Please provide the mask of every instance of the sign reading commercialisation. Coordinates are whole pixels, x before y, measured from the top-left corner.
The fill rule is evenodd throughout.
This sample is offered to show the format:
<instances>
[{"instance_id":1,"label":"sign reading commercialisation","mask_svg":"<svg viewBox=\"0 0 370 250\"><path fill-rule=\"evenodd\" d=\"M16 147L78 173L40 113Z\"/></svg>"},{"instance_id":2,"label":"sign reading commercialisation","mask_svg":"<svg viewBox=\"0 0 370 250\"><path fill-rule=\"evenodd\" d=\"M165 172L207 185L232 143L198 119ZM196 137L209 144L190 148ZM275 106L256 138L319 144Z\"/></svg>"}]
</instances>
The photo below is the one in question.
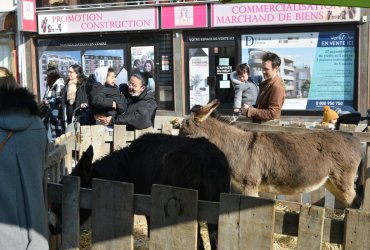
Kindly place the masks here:
<instances>
[{"instance_id":1,"label":"sign reading commercialisation","mask_svg":"<svg viewBox=\"0 0 370 250\"><path fill-rule=\"evenodd\" d=\"M76 12L54 13L42 13L38 14L38 32L40 35L47 34L82 33L95 32L118 31L139 30L151 30L158 29L158 17L157 8L153 7L147 8L140 8L133 10L102 11L88 12Z\"/></svg>"},{"instance_id":2,"label":"sign reading commercialisation","mask_svg":"<svg viewBox=\"0 0 370 250\"><path fill-rule=\"evenodd\" d=\"M264 3L239 3L235 4L216 4L212 5L211 23L212 27L245 26L267 25L284 24L320 23L347 22L356 22L360 21L360 8L351 7L329 6L316 5L294 4Z\"/></svg>"}]
</instances>

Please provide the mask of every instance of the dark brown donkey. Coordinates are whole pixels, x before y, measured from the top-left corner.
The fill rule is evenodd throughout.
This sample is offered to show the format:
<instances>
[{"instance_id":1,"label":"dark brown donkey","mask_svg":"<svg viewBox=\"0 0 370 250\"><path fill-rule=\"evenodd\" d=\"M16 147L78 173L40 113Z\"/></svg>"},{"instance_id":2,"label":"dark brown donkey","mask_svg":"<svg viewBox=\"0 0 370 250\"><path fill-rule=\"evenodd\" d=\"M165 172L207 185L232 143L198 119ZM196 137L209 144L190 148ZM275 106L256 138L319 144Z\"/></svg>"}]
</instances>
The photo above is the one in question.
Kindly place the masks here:
<instances>
[{"instance_id":1,"label":"dark brown donkey","mask_svg":"<svg viewBox=\"0 0 370 250\"><path fill-rule=\"evenodd\" d=\"M259 192L264 192L276 194L296 194L315 190L324 185L338 199L347 207L360 207L362 199L355 191L354 182L357 170L361 162L361 146L358 139L348 134L336 131L315 131L304 133L274 132L261 132L243 131L220 120L211 116L212 111L220 104L216 99L208 104L193 111L189 119L184 119L180 131L181 135L189 135L193 137L204 137L208 139L221 149L228 159L234 184L241 193L246 195L257 196Z\"/></svg>"}]
</instances>

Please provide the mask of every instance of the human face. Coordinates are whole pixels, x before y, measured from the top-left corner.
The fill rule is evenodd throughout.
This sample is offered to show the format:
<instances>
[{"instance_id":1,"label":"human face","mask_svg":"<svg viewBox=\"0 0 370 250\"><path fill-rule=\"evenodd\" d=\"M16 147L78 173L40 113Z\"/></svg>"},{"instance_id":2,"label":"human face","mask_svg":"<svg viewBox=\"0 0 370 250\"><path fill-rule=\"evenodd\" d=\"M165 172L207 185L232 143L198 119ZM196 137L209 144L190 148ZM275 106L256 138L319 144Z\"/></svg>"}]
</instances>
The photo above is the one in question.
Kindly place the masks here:
<instances>
[{"instance_id":1,"label":"human face","mask_svg":"<svg viewBox=\"0 0 370 250\"><path fill-rule=\"evenodd\" d=\"M68 76L69 80L76 80L77 78L77 74L72 67L69 67L68 72Z\"/></svg>"},{"instance_id":2,"label":"human face","mask_svg":"<svg viewBox=\"0 0 370 250\"><path fill-rule=\"evenodd\" d=\"M275 77L278 72L279 68L279 67L272 68L272 61L269 60L262 63L262 71L264 79L269 81L270 80L274 77Z\"/></svg>"},{"instance_id":3,"label":"human face","mask_svg":"<svg viewBox=\"0 0 370 250\"><path fill-rule=\"evenodd\" d=\"M150 63L146 63L145 66L144 70L145 68L145 72L151 72L151 70L152 68Z\"/></svg>"},{"instance_id":4,"label":"human face","mask_svg":"<svg viewBox=\"0 0 370 250\"><path fill-rule=\"evenodd\" d=\"M145 88L142 84L141 80L134 76L131 76L129 83L128 81L128 86L129 92L131 96L138 96L143 92Z\"/></svg>"},{"instance_id":5,"label":"human face","mask_svg":"<svg viewBox=\"0 0 370 250\"><path fill-rule=\"evenodd\" d=\"M109 72L106 79L106 84L113 86L115 85L116 79L116 74L113 72Z\"/></svg>"},{"instance_id":6,"label":"human face","mask_svg":"<svg viewBox=\"0 0 370 250\"><path fill-rule=\"evenodd\" d=\"M247 72L243 73L238 75L238 79L242 82L246 82L247 81L249 77Z\"/></svg>"}]
</instances>

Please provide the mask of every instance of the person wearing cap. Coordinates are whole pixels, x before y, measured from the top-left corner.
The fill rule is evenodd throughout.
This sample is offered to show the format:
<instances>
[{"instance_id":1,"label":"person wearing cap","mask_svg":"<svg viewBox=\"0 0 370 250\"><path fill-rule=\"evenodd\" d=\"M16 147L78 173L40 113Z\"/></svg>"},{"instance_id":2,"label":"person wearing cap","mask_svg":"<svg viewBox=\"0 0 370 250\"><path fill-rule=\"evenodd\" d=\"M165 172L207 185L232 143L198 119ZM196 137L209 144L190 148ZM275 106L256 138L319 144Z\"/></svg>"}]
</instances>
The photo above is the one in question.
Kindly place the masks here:
<instances>
[{"instance_id":1,"label":"person wearing cap","mask_svg":"<svg viewBox=\"0 0 370 250\"><path fill-rule=\"evenodd\" d=\"M323 109L323 118L322 122L325 124L328 124L330 129L334 130L335 129L335 125L337 122L337 118L338 120L339 116L336 111L332 110L329 106L324 106Z\"/></svg>"}]
</instances>

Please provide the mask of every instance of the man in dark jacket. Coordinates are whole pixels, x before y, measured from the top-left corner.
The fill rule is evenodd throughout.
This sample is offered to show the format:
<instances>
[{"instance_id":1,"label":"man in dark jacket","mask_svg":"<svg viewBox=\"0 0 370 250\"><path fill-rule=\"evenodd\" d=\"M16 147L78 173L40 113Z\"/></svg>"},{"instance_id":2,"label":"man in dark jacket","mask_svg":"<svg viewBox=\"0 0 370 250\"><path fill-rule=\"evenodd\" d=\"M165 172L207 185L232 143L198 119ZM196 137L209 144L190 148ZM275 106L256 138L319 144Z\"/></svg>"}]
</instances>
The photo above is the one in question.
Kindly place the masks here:
<instances>
[{"instance_id":1,"label":"man in dark jacket","mask_svg":"<svg viewBox=\"0 0 370 250\"><path fill-rule=\"evenodd\" d=\"M157 104L154 97L152 93L148 93L147 88L148 78L151 77L149 73L135 73L131 75L128 85L124 84L120 86L123 95L127 97L127 111L120 113L113 117L109 117L106 119L102 119L102 124L125 124L129 130L150 128L154 126L154 120L157 107Z\"/></svg>"}]
</instances>

